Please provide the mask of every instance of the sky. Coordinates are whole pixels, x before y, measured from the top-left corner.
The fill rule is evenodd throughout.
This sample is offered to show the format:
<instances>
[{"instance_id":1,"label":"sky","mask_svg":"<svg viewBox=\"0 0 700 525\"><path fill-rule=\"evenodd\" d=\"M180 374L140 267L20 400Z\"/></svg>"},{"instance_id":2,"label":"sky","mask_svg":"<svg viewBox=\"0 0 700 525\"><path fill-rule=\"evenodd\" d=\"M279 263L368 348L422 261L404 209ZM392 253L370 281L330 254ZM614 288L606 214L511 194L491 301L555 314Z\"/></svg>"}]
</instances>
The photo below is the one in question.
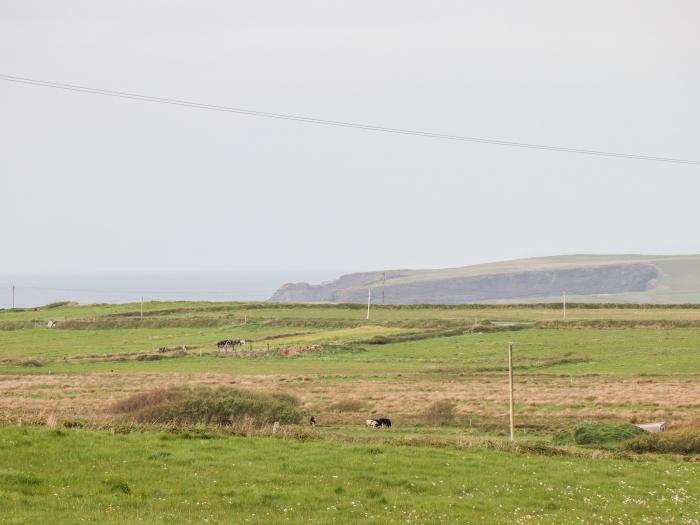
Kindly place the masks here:
<instances>
[{"instance_id":1,"label":"sky","mask_svg":"<svg viewBox=\"0 0 700 525\"><path fill-rule=\"evenodd\" d=\"M0 81L0 271L280 271L447 267L505 259L573 253L700 253L700 166L568 154L329 127L77 93ZM476 137L700 160L700 3L696 1L595 0L586 2L534 1L258 1L71 1L7 0L0 2L0 74L264 111Z\"/></svg>"}]
</instances>

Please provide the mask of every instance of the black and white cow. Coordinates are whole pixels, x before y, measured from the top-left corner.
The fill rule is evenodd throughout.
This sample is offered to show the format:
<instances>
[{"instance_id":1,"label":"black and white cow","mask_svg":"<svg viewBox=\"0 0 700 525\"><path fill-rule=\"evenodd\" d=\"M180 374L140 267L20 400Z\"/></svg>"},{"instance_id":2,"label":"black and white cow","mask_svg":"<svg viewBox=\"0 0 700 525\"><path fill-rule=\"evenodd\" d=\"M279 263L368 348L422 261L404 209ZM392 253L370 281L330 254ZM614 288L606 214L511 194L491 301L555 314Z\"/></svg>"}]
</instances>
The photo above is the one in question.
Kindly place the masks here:
<instances>
[{"instance_id":1,"label":"black and white cow","mask_svg":"<svg viewBox=\"0 0 700 525\"><path fill-rule=\"evenodd\" d=\"M217 342L217 348L221 350L222 349L227 350L229 347L234 349L238 346L241 346L245 344L245 340L241 339L226 339Z\"/></svg>"},{"instance_id":2,"label":"black and white cow","mask_svg":"<svg viewBox=\"0 0 700 525\"><path fill-rule=\"evenodd\" d=\"M391 428L391 420L387 418L379 418L377 419L370 419L365 421L366 426L370 428L379 428L384 427Z\"/></svg>"}]
</instances>

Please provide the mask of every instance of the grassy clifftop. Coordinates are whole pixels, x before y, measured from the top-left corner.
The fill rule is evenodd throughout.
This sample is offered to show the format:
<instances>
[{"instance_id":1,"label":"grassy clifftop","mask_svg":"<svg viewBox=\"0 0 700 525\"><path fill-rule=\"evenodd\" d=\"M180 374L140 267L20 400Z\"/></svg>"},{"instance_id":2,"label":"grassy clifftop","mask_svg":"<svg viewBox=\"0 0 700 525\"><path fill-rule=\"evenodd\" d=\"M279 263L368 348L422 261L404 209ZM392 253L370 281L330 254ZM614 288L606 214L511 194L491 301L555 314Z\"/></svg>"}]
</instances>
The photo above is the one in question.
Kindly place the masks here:
<instances>
[{"instance_id":1,"label":"grassy clifftop","mask_svg":"<svg viewBox=\"0 0 700 525\"><path fill-rule=\"evenodd\" d=\"M443 304L560 301L563 290L573 300L589 302L700 303L700 255L661 256L643 255L570 255L505 261L454 268L421 270L394 270L358 273L345 275L332 282L316 285L305 283L290 283L282 286L270 300L281 302L366 302L368 287L374 288L376 302L381 302L382 288L386 304Z\"/></svg>"}]
</instances>

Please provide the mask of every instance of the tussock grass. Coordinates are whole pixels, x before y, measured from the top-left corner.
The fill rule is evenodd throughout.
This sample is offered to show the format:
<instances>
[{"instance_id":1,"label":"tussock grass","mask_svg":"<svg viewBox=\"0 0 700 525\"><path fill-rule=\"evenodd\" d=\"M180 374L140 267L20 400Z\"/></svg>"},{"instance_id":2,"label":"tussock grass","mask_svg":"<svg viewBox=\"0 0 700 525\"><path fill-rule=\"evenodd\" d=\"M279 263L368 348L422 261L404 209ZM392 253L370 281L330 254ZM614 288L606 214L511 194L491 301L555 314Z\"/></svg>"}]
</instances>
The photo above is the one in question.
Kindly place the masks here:
<instances>
[{"instance_id":1,"label":"tussock grass","mask_svg":"<svg viewBox=\"0 0 700 525\"><path fill-rule=\"evenodd\" d=\"M187 390L179 388L161 388L134 395L117 402L111 407L113 412L120 413L135 413L152 407L180 401L184 399Z\"/></svg>"},{"instance_id":2,"label":"tussock grass","mask_svg":"<svg viewBox=\"0 0 700 525\"><path fill-rule=\"evenodd\" d=\"M668 431L642 435L623 444L623 449L638 453L682 454L685 455L696 454L700 454L700 430L688 427L675 430L668 430Z\"/></svg>"},{"instance_id":3,"label":"tussock grass","mask_svg":"<svg viewBox=\"0 0 700 525\"><path fill-rule=\"evenodd\" d=\"M160 389L135 395L114 405L112 411L122 414L125 419L140 423L153 423L175 425L194 425L198 424L224 426L246 423L256 426L275 423L299 424L303 416L298 408L299 402L296 398L285 394L273 394L255 393L247 390L226 387L214 388L198 387L189 389L185 388Z\"/></svg>"},{"instance_id":4,"label":"tussock grass","mask_svg":"<svg viewBox=\"0 0 700 525\"><path fill-rule=\"evenodd\" d=\"M583 423L570 430L559 432L553 439L554 443L561 445L568 445L591 446L610 448L619 446L623 442L629 439L645 434L645 431L631 424L589 423Z\"/></svg>"},{"instance_id":5,"label":"tussock grass","mask_svg":"<svg viewBox=\"0 0 700 525\"><path fill-rule=\"evenodd\" d=\"M111 492L124 494L129 496L132 492L129 484L125 480L119 479L107 479L102 482L108 487Z\"/></svg>"}]
</instances>

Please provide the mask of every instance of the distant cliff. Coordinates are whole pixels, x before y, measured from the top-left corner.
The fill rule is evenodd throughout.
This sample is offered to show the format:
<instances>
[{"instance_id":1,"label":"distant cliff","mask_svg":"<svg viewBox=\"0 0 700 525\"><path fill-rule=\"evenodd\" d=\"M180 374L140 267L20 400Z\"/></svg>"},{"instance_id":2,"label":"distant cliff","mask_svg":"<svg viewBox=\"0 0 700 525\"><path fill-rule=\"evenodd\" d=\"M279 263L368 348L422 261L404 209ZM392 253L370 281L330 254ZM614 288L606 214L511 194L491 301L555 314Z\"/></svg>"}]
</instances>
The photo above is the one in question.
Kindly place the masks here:
<instances>
[{"instance_id":1,"label":"distant cliff","mask_svg":"<svg viewBox=\"0 0 700 525\"><path fill-rule=\"evenodd\" d=\"M622 301L643 302L700 302L700 256L657 256L623 255L616 256L580 255L518 260L438 270L395 270L357 273L345 275L332 282L316 285L305 283L288 283L281 287L269 300L279 302L339 302L366 303L368 287L373 289L373 303L381 303L383 294L385 304L454 304L522 301L526 302L560 300L563 291L574 300L598 302Z\"/></svg>"}]
</instances>

